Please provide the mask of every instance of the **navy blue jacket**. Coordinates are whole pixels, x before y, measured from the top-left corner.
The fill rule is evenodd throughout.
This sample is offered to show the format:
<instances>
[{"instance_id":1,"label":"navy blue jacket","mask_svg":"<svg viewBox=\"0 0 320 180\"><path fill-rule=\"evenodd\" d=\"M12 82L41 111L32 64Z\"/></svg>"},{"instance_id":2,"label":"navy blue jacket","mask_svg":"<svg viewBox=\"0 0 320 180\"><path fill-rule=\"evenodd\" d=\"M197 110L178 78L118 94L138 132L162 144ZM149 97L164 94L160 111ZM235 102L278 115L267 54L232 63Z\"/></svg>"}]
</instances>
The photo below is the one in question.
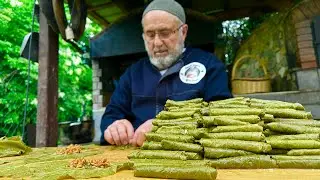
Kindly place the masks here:
<instances>
[{"instance_id":1,"label":"navy blue jacket","mask_svg":"<svg viewBox=\"0 0 320 180\"><path fill-rule=\"evenodd\" d=\"M220 100L232 97L232 95L228 87L228 80L226 70L224 64L213 55L199 49L187 48L178 61L173 66L169 68L163 76L160 73L150 62L148 58L143 59L129 67L121 77L118 85L113 94L102 118L100 127L102 132L101 143L105 143L103 136L105 129L116 120L123 119L128 119L132 124L135 129L147 120L154 118L156 114L163 110L165 103L167 99L176 100L186 100L201 97L206 101ZM206 69L206 74L198 83L194 84L183 83L179 76L180 68L193 62L198 62L204 65Z\"/></svg>"}]
</instances>

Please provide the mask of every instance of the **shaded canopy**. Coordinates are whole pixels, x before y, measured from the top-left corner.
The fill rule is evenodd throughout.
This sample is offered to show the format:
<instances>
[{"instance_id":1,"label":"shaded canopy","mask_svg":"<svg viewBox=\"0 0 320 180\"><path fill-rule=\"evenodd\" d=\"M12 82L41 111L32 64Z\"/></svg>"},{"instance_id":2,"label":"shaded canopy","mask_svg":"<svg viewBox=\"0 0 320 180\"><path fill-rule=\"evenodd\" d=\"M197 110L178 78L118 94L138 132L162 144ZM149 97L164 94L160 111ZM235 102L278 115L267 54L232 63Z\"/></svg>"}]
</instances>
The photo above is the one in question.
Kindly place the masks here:
<instances>
[{"instance_id":1,"label":"shaded canopy","mask_svg":"<svg viewBox=\"0 0 320 180\"><path fill-rule=\"evenodd\" d=\"M231 0L176 0L185 8L191 9L198 12L211 16L221 21L235 19L243 17L251 16L256 16L271 12L279 11L285 8L292 6L295 0ZM88 13L90 18L95 21L103 27L108 27L112 23L122 16L128 14L132 9L143 8L152 0L86 0L88 7Z\"/></svg>"}]
</instances>

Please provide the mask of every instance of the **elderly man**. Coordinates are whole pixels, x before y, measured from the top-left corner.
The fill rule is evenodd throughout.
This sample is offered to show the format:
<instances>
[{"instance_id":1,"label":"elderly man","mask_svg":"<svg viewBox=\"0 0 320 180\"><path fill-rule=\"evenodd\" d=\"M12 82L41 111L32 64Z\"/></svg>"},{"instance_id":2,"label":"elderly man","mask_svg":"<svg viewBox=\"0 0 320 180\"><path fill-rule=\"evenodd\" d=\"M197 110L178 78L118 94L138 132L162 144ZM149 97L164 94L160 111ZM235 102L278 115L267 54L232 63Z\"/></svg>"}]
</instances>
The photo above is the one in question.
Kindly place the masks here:
<instances>
[{"instance_id":1,"label":"elderly man","mask_svg":"<svg viewBox=\"0 0 320 180\"><path fill-rule=\"evenodd\" d=\"M102 141L110 144L119 145L131 144L135 146L141 146L145 139L145 133L150 132L152 128L152 119L162 110L167 99L178 100L186 100L201 97L206 101L219 100L232 97L228 87L227 76L224 65L216 57L211 54L198 49L188 48L184 48L184 43L187 35L188 27L183 7L173 0L153 0L144 11L142 18L143 33L142 35L149 58L142 59L127 69L120 79L118 87L116 88L102 118L101 127L103 136Z\"/></svg>"}]
</instances>

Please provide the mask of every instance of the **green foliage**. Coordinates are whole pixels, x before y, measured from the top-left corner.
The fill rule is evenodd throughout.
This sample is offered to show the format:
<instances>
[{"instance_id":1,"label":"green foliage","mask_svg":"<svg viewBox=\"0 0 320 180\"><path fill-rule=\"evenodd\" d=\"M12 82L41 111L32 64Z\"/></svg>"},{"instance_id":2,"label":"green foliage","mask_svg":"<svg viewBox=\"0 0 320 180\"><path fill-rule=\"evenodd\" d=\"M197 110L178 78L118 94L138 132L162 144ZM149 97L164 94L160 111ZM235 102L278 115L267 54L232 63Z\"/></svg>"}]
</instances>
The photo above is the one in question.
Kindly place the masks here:
<instances>
[{"instance_id":1,"label":"green foliage","mask_svg":"<svg viewBox=\"0 0 320 180\"><path fill-rule=\"evenodd\" d=\"M235 58L237 50L238 50L243 41L244 41L252 34L253 30L257 28L263 21L270 17L271 14L267 14L265 15L253 18L251 17L242 18L237 20L223 22L224 32L224 40L226 44L225 50L226 52L226 63L228 64L232 64Z\"/></svg>"},{"instance_id":2,"label":"green foliage","mask_svg":"<svg viewBox=\"0 0 320 180\"><path fill-rule=\"evenodd\" d=\"M8 136L21 135L22 123L24 112L26 97L26 90L28 78L28 61L20 57L19 53L23 38L31 29L33 1L27 0L2 0L0 3L0 91L0 137L4 135ZM83 58L82 55L72 49L71 45L60 39L59 62L59 90L58 113L58 122L72 120L79 118L83 115L91 116L92 110L92 72L87 59ZM27 114L27 123L35 123L37 114L37 97L38 63L31 62L29 89L29 104ZM99 27L88 20L85 34L79 43L82 48L88 50L88 41L90 37L97 33L100 29ZM39 23L35 20L34 32L39 30Z\"/></svg>"}]
</instances>

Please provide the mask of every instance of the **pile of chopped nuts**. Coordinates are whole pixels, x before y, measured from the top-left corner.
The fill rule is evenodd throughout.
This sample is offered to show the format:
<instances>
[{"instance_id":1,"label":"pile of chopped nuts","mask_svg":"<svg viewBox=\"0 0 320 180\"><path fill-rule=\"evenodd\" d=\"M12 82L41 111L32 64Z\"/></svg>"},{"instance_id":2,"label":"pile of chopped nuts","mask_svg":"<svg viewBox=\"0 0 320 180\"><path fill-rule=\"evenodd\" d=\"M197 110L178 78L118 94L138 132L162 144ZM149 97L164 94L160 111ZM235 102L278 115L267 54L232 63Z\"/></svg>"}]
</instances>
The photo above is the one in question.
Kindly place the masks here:
<instances>
[{"instance_id":1,"label":"pile of chopped nuts","mask_svg":"<svg viewBox=\"0 0 320 180\"><path fill-rule=\"evenodd\" d=\"M84 167L87 163L87 161L83 158L77 158L79 159L74 159L70 162L69 167L78 168L80 168Z\"/></svg>"},{"instance_id":2,"label":"pile of chopped nuts","mask_svg":"<svg viewBox=\"0 0 320 180\"><path fill-rule=\"evenodd\" d=\"M110 166L110 165L109 161L105 158L99 159L91 159L77 158L79 159L74 159L70 162L69 167L78 168L88 167L92 167L105 168Z\"/></svg>"},{"instance_id":3,"label":"pile of chopped nuts","mask_svg":"<svg viewBox=\"0 0 320 180\"><path fill-rule=\"evenodd\" d=\"M81 146L79 145L74 145L72 144L66 147L57 149L56 154L70 154L77 153L81 153Z\"/></svg>"}]
</instances>

